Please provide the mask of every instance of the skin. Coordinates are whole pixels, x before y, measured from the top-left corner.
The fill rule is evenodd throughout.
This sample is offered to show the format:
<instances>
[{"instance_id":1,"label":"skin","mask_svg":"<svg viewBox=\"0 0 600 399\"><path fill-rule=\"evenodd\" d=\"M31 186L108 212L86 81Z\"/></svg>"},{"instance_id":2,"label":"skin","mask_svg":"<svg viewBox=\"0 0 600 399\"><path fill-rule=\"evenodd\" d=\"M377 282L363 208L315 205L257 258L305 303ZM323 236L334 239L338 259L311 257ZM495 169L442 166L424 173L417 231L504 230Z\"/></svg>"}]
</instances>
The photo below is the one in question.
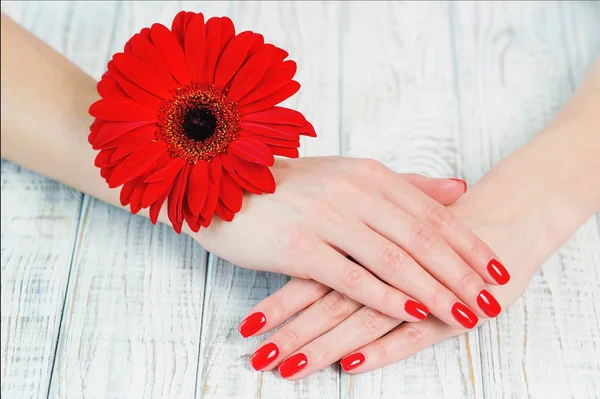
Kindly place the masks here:
<instances>
[{"instance_id":1,"label":"skin","mask_svg":"<svg viewBox=\"0 0 600 399\"><path fill-rule=\"evenodd\" d=\"M277 182L277 191L274 195L246 196L243 209L230 224L215 219L209 228L196 233L185 231L211 252L245 268L277 272L317 281L397 319L418 321L405 310L407 300L416 300L427 306L439 318L455 328L464 328L451 313L452 306L459 302L466 304L480 317L486 316L475 300L480 291L498 283L487 273L486 264L497 255L444 206L462 195L464 184L458 181L397 174L374 160L323 157L294 160L278 160L272 170ZM94 165L95 152L86 140L93 119L88 114L88 106L98 99L94 80L38 39L2 14L2 157L119 207L119 190L110 190ZM165 206L158 220L168 223ZM34 74L22 65L36 66ZM346 255L356 259L359 264L352 262ZM139 213L147 217L147 210Z\"/></svg>"},{"instance_id":2,"label":"skin","mask_svg":"<svg viewBox=\"0 0 600 399\"><path fill-rule=\"evenodd\" d=\"M514 303L527 287L533 275L547 258L555 251L587 220L600 209L600 118L597 110L600 99L600 61L597 61L574 96L536 139L521 148L494 167L458 201L449 208L493 248L506 262L513 277L508 285L490 288L504 309ZM362 373L399 361L437 342L464 333L431 316L419 323L402 323L402 319L388 317L314 281L294 279L280 290L256 306L250 313L262 311L271 322L256 334L262 334L304 309L296 318L281 328L260 345L276 343L280 350L279 356L263 370L271 370L292 354L303 353L308 357L306 367L288 379L295 380L308 376L347 355L361 353L366 360L349 373Z\"/></svg>"}]
</instances>

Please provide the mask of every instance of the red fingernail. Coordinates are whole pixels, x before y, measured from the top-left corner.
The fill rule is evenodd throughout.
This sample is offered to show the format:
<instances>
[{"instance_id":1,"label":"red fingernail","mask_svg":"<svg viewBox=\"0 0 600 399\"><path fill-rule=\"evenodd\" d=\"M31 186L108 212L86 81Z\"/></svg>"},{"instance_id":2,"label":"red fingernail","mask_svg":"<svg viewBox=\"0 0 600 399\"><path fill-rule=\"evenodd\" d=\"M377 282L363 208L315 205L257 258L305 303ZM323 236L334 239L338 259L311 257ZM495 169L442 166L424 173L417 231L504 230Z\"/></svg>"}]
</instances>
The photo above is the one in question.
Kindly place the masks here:
<instances>
[{"instance_id":1,"label":"red fingernail","mask_svg":"<svg viewBox=\"0 0 600 399\"><path fill-rule=\"evenodd\" d=\"M496 259L491 259L487 265L487 269L490 275L501 285L507 284L510 279L510 275L504 266Z\"/></svg>"},{"instance_id":2,"label":"red fingernail","mask_svg":"<svg viewBox=\"0 0 600 399\"><path fill-rule=\"evenodd\" d=\"M463 188L463 193L466 193L467 191L468 186L466 181L461 179L455 178L450 178L450 180L451 180L462 183L464 187Z\"/></svg>"},{"instance_id":3,"label":"red fingernail","mask_svg":"<svg viewBox=\"0 0 600 399\"><path fill-rule=\"evenodd\" d=\"M268 366L271 362L275 360L279 354L279 349L277 345L273 343L268 343L254 352L250 358L250 362L253 368L258 371Z\"/></svg>"},{"instance_id":4,"label":"red fingernail","mask_svg":"<svg viewBox=\"0 0 600 399\"><path fill-rule=\"evenodd\" d=\"M254 334L260 330L266 323L266 319L265 315L261 312L257 312L252 314L245 319L239 324L238 329L241 335L246 338Z\"/></svg>"},{"instance_id":5,"label":"red fingernail","mask_svg":"<svg viewBox=\"0 0 600 399\"><path fill-rule=\"evenodd\" d=\"M490 317L496 317L501 311L501 306L493 296L493 295L486 290L482 290L479 294L477 298L477 302L480 308Z\"/></svg>"},{"instance_id":6,"label":"red fingernail","mask_svg":"<svg viewBox=\"0 0 600 399\"><path fill-rule=\"evenodd\" d=\"M361 353L358 352L347 356L343 358L340 362L341 365L345 372L350 371L358 367L363 364L365 360L365 356Z\"/></svg>"},{"instance_id":7,"label":"red fingernail","mask_svg":"<svg viewBox=\"0 0 600 399\"><path fill-rule=\"evenodd\" d=\"M460 323L465 327L469 329L473 328L477 324L478 320L477 316L466 306L463 304L458 302L453 305L452 309L452 313L456 320Z\"/></svg>"},{"instance_id":8,"label":"red fingernail","mask_svg":"<svg viewBox=\"0 0 600 399\"><path fill-rule=\"evenodd\" d=\"M289 358L279 365L278 369L280 374L283 378L287 378L295 374L304 368L307 364L307 357L302 353L297 353Z\"/></svg>"},{"instance_id":9,"label":"red fingernail","mask_svg":"<svg viewBox=\"0 0 600 399\"><path fill-rule=\"evenodd\" d=\"M428 316L429 312L428 308L421 304L417 302L412 300L408 300L405 304L405 309L407 313L416 318L420 320L423 320Z\"/></svg>"}]
</instances>

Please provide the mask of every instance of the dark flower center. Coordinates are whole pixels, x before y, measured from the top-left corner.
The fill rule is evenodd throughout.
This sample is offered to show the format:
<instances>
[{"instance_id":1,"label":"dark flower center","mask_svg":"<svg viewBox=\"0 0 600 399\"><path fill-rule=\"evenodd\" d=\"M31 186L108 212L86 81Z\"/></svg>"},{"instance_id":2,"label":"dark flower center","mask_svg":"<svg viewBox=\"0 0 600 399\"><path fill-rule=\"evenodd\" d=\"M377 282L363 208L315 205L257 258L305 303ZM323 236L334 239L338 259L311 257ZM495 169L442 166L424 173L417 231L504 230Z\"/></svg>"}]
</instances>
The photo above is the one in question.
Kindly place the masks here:
<instances>
[{"instance_id":1,"label":"dark flower center","mask_svg":"<svg viewBox=\"0 0 600 399\"><path fill-rule=\"evenodd\" d=\"M217 125L217 120L210 110L201 106L200 108L193 108L185 114L182 126L187 136L193 140L198 141L203 141L214 135Z\"/></svg>"}]
</instances>

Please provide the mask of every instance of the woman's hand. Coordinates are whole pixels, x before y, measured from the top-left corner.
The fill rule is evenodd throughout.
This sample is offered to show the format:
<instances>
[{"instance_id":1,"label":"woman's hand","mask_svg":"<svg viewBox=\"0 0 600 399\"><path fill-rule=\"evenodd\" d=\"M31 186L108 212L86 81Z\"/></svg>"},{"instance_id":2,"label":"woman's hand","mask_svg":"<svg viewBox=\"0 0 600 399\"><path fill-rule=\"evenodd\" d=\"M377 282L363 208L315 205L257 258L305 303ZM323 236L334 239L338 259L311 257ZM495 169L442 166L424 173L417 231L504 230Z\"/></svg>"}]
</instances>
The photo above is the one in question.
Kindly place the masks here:
<instances>
[{"instance_id":1,"label":"woman's hand","mask_svg":"<svg viewBox=\"0 0 600 399\"><path fill-rule=\"evenodd\" d=\"M279 186L274 194L266 196L249 196L244 202L246 209L240 212L231 223L213 223L209 229L201 230L197 238L206 249L240 266L251 269L266 270L317 281L365 305L397 319L419 321L428 316L428 309L446 323L456 328L472 328L480 317L497 315L501 309L487 289L489 284L507 283L509 276L493 252L449 211L432 197L444 203L453 202L465 190L464 182L451 180L435 180L396 174L376 161L335 157L323 157L278 161L273 171ZM252 335L264 326L273 327L273 322L258 313L242 323L240 330L244 336Z\"/></svg>"},{"instance_id":2,"label":"woman's hand","mask_svg":"<svg viewBox=\"0 0 600 399\"><path fill-rule=\"evenodd\" d=\"M260 333L264 333L281 324L297 313L301 313L270 336L254 353L250 358L251 365L257 370L268 371L278 366L281 376L294 380L303 378L341 359L342 368L349 373L366 372L401 360L441 340L464 333L464 329L456 329L431 316L427 320L416 323L402 323L403 319L395 319L363 305L340 293L313 281L295 278L280 290L257 305L250 313L260 312L267 315L269 323ZM522 249L521 244L530 242L519 232L535 230L535 226L525 226L481 217L467 195L452 208L481 237L494 246L503 257L515 265L520 263ZM525 266L511 270L511 284L490 289L504 309L509 306L523 293L531 278L535 267Z\"/></svg>"}]
</instances>

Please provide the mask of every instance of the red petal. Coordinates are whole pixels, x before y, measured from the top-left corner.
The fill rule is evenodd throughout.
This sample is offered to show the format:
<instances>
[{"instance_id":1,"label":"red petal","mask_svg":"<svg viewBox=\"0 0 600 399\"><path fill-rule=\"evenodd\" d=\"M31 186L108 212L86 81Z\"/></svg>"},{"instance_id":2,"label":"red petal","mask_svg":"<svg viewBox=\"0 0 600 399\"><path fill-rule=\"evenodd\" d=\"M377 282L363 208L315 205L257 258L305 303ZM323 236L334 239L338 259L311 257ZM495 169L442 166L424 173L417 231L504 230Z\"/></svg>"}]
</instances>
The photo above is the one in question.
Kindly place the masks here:
<instances>
[{"instance_id":1,"label":"red petal","mask_svg":"<svg viewBox=\"0 0 600 399\"><path fill-rule=\"evenodd\" d=\"M238 173L234 171L229 173L229 176L241 187L245 190L249 192L257 195L261 195L263 191L255 187L237 174Z\"/></svg>"},{"instance_id":2,"label":"red petal","mask_svg":"<svg viewBox=\"0 0 600 399\"><path fill-rule=\"evenodd\" d=\"M136 84L132 82L115 68L113 60L108 63L108 68L111 74L118 82L121 88L126 94L126 95L142 105L152 109L158 110L164 100L156 96L143 89Z\"/></svg>"},{"instance_id":3,"label":"red petal","mask_svg":"<svg viewBox=\"0 0 600 399\"><path fill-rule=\"evenodd\" d=\"M296 73L297 67L295 61L288 60L274 66L267 71L258 85L248 94L239 101L240 105L244 105L256 101L269 95L281 87L292 79Z\"/></svg>"},{"instance_id":4,"label":"red petal","mask_svg":"<svg viewBox=\"0 0 600 399\"><path fill-rule=\"evenodd\" d=\"M90 106L89 111L90 115L100 119L111 121L138 121L142 120L155 122L157 118L156 111L150 109L139 104L133 100L129 99L101 99Z\"/></svg>"},{"instance_id":5,"label":"red petal","mask_svg":"<svg viewBox=\"0 0 600 399\"><path fill-rule=\"evenodd\" d=\"M122 206L126 206L127 205L131 202L131 198L134 190L138 183L141 181L142 177L138 178L130 181L124 184L120 192L120 202Z\"/></svg>"},{"instance_id":6,"label":"red petal","mask_svg":"<svg viewBox=\"0 0 600 399\"><path fill-rule=\"evenodd\" d=\"M181 203L180 205L181 194L185 192L185 188L188 178L187 173L187 163L174 180L173 187L169 192L168 201L168 216L175 230L179 234L181 231L181 223L183 219L183 215L181 211Z\"/></svg>"},{"instance_id":7,"label":"red petal","mask_svg":"<svg viewBox=\"0 0 600 399\"><path fill-rule=\"evenodd\" d=\"M156 224L161 208L169 194L169 190L167 190L164 194L151 205L149 213L150 219L153 224Z\"/></svg>"},{"instance_id":8,"label":"red petal","mask_svg":"<svg viewBox=\"0 0 600 399\"><path fill-rule=\"evenodd\" d=\"M220 179L222 171L222 165L220 157L214 157L210 162L208 166L209 166L209 170L211 178L213 181L218 182Z\"/></svg>"},{"instance_id":9,"label":"red petal","mask_svg":"<svg viewBox=\"0 0 600 399\"><path fill-rule=\"evenodd\" d=\"M218 18L213 17L208 20L206 24L206 70L205 81L209 83L213 83L217 62L223 50L231 39L235 36L235 30L232 22L228 17Z\"/></svg>"},{"instance_id":10,"label":"red petal","mask_svg":"<svg viewBox=\"0 0 600 399\"><path fill-rule=\"evenodd\" d=\"M317 135L313 126L309 121L306 121L306 124L302 127L299 130L299 134L311 137L317 137Z\"/></svg>"},{"instance_id":11,"label":"red petal","mask_svg":"<svg viewBox=\"0 0 600 399\"><path fill-rule=\"evenodd\" d=\"M198 161L194 166L191 173L189 179L187 197L187 205L192 214L199 215L201 211L207 196L207 192L209 185L209 175L208 166L205 161Z\"/></svg>"},{"instance_id":12,"label":"red petal","mask_svg":"<svg viewBox=\"0 0 600 399\"><path fill-rule=\"evenodd\" d=\"M186 17L186 11L180 11L173 20L171 30L177 39L182 48L184 47L185 24L184 24Z\"/></svg>"},{"instance_id":13,"label":"red petal","mask_svg":"<svg viewBox=\"0 0 600 399\"><path fill-rule=\"evenodd\" d=\"M100 125L96 129L93 144L95 150L114 140L121 137L127 133L141 126L152 126L157 129L157 125L152 122L146 121L140 121L136 122L107 122Z\"/></svg>"},{"instance_id":14,"label":"red petal","mask_svg":"<svg viewBox=\"0 0 600 399\"><path fill-rule=\"evenodd\" d=\"M130 209L132 214L137 214L142 208L142 199L147 186L142 180L144 179L142 177L138 183L137 183L131 196Z\"/></svg>"},{"instance_id":15,"label":"red petal","mask_svg":"<svg viewBox=\"0 0 600 399\"><path fill-rule=\"evenodd\" d=\"M141 204L144 208L148 207L160 198L169 190L173 183L173 179L165 179L158 182L148 184L144 192Z\"/></svg>"},{"instance_id":16,"label":"red petal","mask_svg":"<svg viewBox=\"0 0 600 399\"><path fill-rule=\"evenodd\" d=\"M171 158L164 166L159 168L145 179L145 182L149 183L158 182L168 179L173 179L178 172L184 167L186 162L183 158Z\"/></svg>"},{"instance_id":17,"label":"red petal","mask_svg":"<svg viewBox=\"0 0 600 399\"><path fill-rule=\"evenodd\" d=\"M260 136L246 130L242 130L238 132L240 138L246 138L246 137L255 139L259 140L265 144L270 145L285 147L292 148L300 148L300 140L289 140L273 138L265 136Z\"/></svg>"},{"instance_id":18,"label":"red petal","mask_svg":"<svg viewBox=\"0 0 600 399\"><path fill-rule=\"evenodd\" d=\"M151 38L154 45L162 55L169 67L172 74L181 85L186 85L190 83L190 78L187 69L183 50L173 33L167 29L163 24L153 24L151 28Z\"/></svg>"},{"instance_id":19,"label":"red petal","mask_svg":"<svg viewBox=\"0 0 600 399\"><path fill-rule=\"evenodd\" d=\"M205 226L209 225L212 219L218 201L219 195L219 181L213 181L211 178L208 190L206 200L200 214L203 220Z\"/></svg>"},{"instance_id":20,"label":"red petal","mask_svg":"<svg viewBox=\"0 0 600 399\"><path fill-rule=\"evenodd\" d=\"M275 124L286 124L298 126L305 126L306 120L300 112L288 108L280 107L272 107L272 108L262 111L242 115L242 121L257 122Z\"/></svg>"},{"instance_id":21,"label":"red petal","mask_svg":"<svg viewBox=\"0 0 600 399\"><path fill-rule=\"evenodd\" d=\"M197 83L203 81L204 75L204 65L206 54L206 35L204 21L204 16L200 13L192 19L186 31L185 38L185 52L187 65L189 72L192 81Z\"/></svg>"},{"instance_id":22,"label":"red petal","mask_svg":"<svg viewBox=\"0 0 600 399\"><path fill-rule=\"evenodd\" d=\"M157 164L157 160L152 160L148 162L141 162L129 167L124 167L121 163L116 167L107 182L110 188L117 187L129 181L131 181L142 176L147 172L153 170Z\"/></svg>"},{"instance_id":23,"label":"red petal","mask_svg":"<svg viewBox=\"0 0 600 399\"><path fill-rule=\"evenodd\" d=\"M228 222L232 221L235 215L235 213L228 209L220 202L216 205L215 211L218 216L223 220Z\"/></svg>"},{"instance_id":24,"label":"red petal","mask_svg":"<svg viewBox=\"0 0 600 399\"><path fill-rule=\"evenodd\" d=\"M293 148L276 146L269 145L269 147L274 155L282 156L290 158L298 158L299 156L299 152L297 148Z\"/></svg>"},{"instance_id":25,"label":"red petal","mask_svg":"<svg viewBox=\"0 0 600 399\"><path fill-rule=\"evenodd\" d=\"M108 167L113 166L113 163L111 163L111 159L112 155L114 152L114 150L101 150L97 155L94 162L95 166L99 168Z\"/></svg>"},{"instance_id":26,"label":"red petal","mask_svg":"<svg viewBox=\"0 0 600 399\"><path fill-rule=\"evenodd\" d=\"M244 61L252 42L252 32L247 31L239 34L232 39L222 53L218 61L215 73L215 86L220 89L224 88L231 79L240 68Z\"/></svg>"},{"instance_id":27,"label":"red petal","mask_svg":"<svg viewBox=\"0 0 600 399\"><path fill-rule=\"evenodd\" d=\"M199 215L195 215L190 211L186 200L184 202L182 210L184 219L187 223L191 230L197 232L199 229L199 225L198 221L200 217ZM195 227L198 226L198 228Z\"/></svg>"},{"instance_id":28,"label":"red petal","mask_svg":"<svg viewBox=\"0 0 600 399\"><path fill-rule=\"evenodd\" d=\"M219 196L221 201L233 212L237 212L241 209L243 196L243 192L241 187L230 177L228 173L223 173L220 182L220 192Z\"/></svg>"},{"instance_id":29,"label":"red petal","mask_svg":"<svg viewBox=\"0 0 600 399\"><path fill-rule=\"evenodd\" d=\"M264 42L264 36L258 33L254 33L252 37L252 43L249 50L247 55L246 60L248 60L255 54L260 51L265 47Z\"/></svg>"},{"instance_id":30,"label":"red petal","mask_svg":"<svg viewBox=\"0 0 600 399\"><path fill-rule=\"evenodd\" d=\"M247 161L267 166L272 166L274 162L274 158L272 153L267 146L262 142L260 140L249 137L241 137L229 144L228 147L227 152L235 155Z\"/></svg>"},{"instance_id":31,"label":"red petal","mask_svg":"<svg viewBox=\"0 0 600 399\"><path fill-rule=\"evenodd\" d=\"M127 157L121 164L124 167L128 167L142 163L148 163L152 161L157 159L167 151L167 145L164 141L160 140L146 144L138 150Z\"/></svg>"},{"instance_id":32,"label":"red petal","mask_svg":"<svg viewBox=\"0 0 600 399\"><path fill-rule=\"evenodd\" d=\"M268 167L261 165L244 161L237 157L234 156L230 157L237 173L251 184L264 192L271 193L275 192L275 181Z\"/></svg>"},{"instance_id":33,"label":"red petal","mask_svg":"<svg viewBox=\"0 0 600 399\"><path fill-rule=\"evenodd\" d=\"M236 102L237 102L252 90L260 81L269 67L273 52L271 48L265 48L254 55L242 66L233 79L228 95L229 98Z\"/></svg>"},{"instance_id":34,"label":"red petal","mask_svg":"<svg viewBox=\"0 0 600 399\"><path fill-rule=\"evenodd\" d=\"M127 97L127 94L123 91L114 77L112 77L108 72L103 75L101 79L97 84L97 91L101 97L107 99L111 99Z\"/></svg>"},{"instance_id":35,"label":"red petal","mask_svg":"<svg viewBox=\"0 0 600 399\"><path fill-rule=\"evenodd\" d=\"M246 131L262 136L275 138L289 140L299 140L299 134L294 126L288 125L274 125L258 123L246 122L241 121L240 126L240 131L246 130Z\"/></svg>"},{"instance_id":36,"label":"red petal","mask_svg":"<svg viewBox=\"0 0 600 399\"><path fill-rule=\"evenodd\" d=\"M128 132L105 144L104 148L115 148L118 150L115 152L120 152L121 147L135 146L140 143L146 143L157 139L157 129L156 125L147 125L134 129ZM113 160L115 157L113 154Z\"/></svg>"},{"instance_id":37,"label":"red petal","mask_svg":"<svg viewBox=\"0 0 600 399\"><path fill-rule=\"evenodd\" d=\"M112 173L114 169L113 167L103 167L105 168L101 168L100 172L102 179L103 177L106 181L109 178Z\"/></svg>"},{"instance_id":38,"label":"red petal","mask_svg":"<svg viewBox=\"0 0 600 399\"><path fill-rule=\"evenodd\" d=\"M171 74L169 67L161 54L157 49L150 41L149 34L150 30L146 28L148 33L147 37L137 33L131 40L132 48L132 54L144 62L156 72L164 83L171 89L175 89L181 86L178 82L177 83Z\"/></svg>"},{"instance_id":39,"label":"red petal","mask_svg":"<svg viewBox=\"0 0 600 399\"><path fill-rule=\"evenodd\" d=\"M294 95L300 88L300 84L295 81L290 81L280 88L268 96L262 99L240 107L240 113L244 114L248 113L252 113L264 110L274 106L284 101Z\"/></svg>"},{"instance_id":40,"label":"red petal","mask_svg":"<svg viewBox=\"0 0 600 399\"><path fill-rule=\"evenodd\" d=\"M109 64L109 72L111 69L111 64L128 79L143 89L163 99L170 97L169 88L165 82L161 79L159 74L155 70L133 55L120 53L114 55L112 60ZM117 76L114 77L121 82Z\"/></svg>"}]
</instances>

